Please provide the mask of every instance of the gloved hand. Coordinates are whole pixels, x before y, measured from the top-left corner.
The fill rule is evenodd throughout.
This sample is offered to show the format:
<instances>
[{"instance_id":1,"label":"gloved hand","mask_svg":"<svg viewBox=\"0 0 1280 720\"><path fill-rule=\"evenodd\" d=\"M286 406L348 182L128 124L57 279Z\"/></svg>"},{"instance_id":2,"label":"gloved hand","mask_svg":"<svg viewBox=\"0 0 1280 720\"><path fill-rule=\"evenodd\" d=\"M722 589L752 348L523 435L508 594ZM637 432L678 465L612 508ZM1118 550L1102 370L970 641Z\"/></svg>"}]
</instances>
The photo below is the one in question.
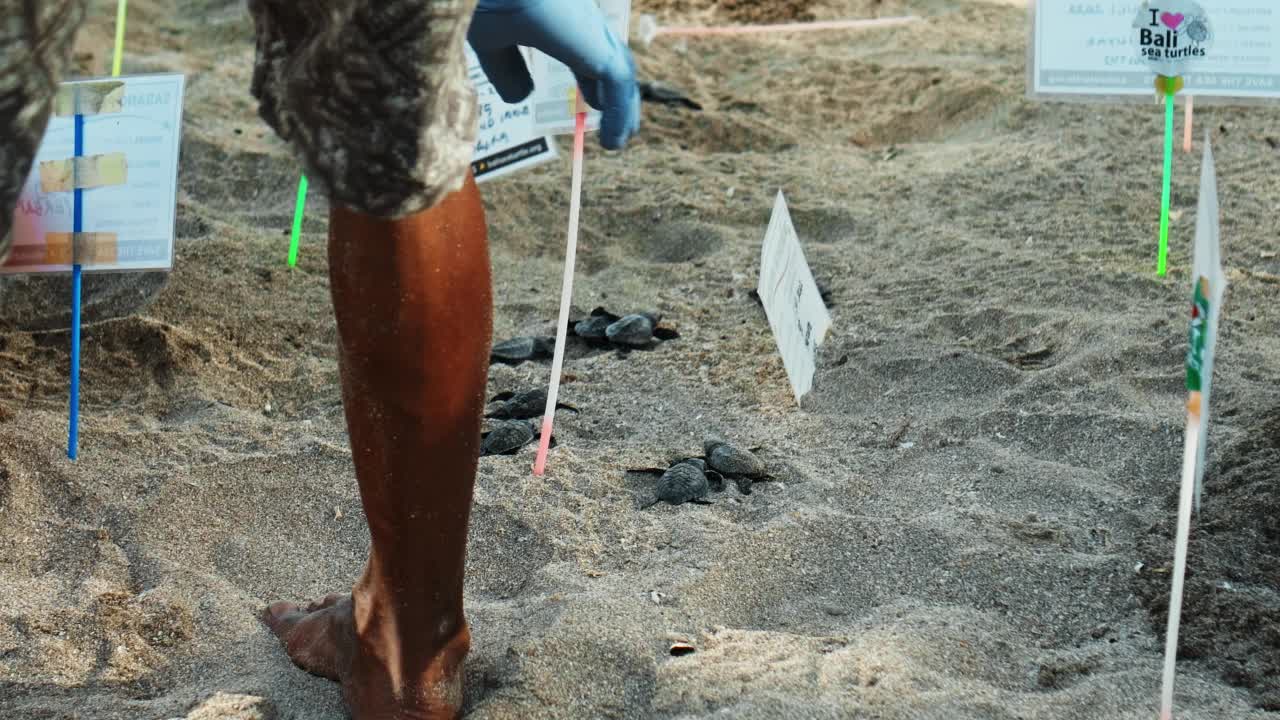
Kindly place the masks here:
<instances>
[{"instance_id":1,"label":"gloved hand","mask_svg":"<svg viewBox=\"0 0 1280 720\"><path fill-rule=\"evenodd\" d=\"M586 104L602 112L599 141L606 149L619 150L639 128L640 98L635 69L629 50L609 29L602 12L593 0L479 0L468 33L468 40L488 78L504 101L514 103L524 100L533 90L532 79L517 46L532 47L565 64L574 73Z\"/></svg>"}]
</instances>

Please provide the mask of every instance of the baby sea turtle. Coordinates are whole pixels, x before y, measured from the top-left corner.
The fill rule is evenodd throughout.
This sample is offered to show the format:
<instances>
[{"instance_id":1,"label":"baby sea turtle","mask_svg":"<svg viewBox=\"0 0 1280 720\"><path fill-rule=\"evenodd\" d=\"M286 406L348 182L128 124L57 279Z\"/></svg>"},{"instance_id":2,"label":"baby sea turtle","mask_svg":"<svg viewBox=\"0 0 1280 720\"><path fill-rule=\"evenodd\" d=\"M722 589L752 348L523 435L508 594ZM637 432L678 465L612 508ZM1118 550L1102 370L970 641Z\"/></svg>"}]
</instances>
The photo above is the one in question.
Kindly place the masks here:
<instances>
[{"instance_id":1,"label":"baby sea turtle","mask_svg":"<svg viewBox=\"0 0 1280 720\"><path fill-rule=\"evenodd\" d=\"M545 413L547 398L547 389L538 389L521 393L505 392L497 394L490 402L499 404L488 412L484 417L494 419L526 419L540 417ZM579 412L576 408L563 403L557 403L556 408Z\"/></svg>"},{"instance_id":2,"label":"baby sea turtle","mask_svg":"<svg viewBox=\"0 0 1280 720\"><path fill-rule=\"evenodd\" d=\"M539 433L535 429L533 424L525 420L504 420L494 424L489 431L482 433L481 456L496 455L512 455L516 453L522 448L539 438ZM551 446L555 446L555 441L552 437Z\"/></svg>"},{"instance_id":3,"label":"baby sea turtle","mask_svg":"<svg viewBox=\"0 0 1280 720\"><path fill-rule=\"evenodd\" d=\"M549 358L553 356L555 339L551 337L517 337L494 345L491 350L491 362L516 365L529 360Z\"/></svg>"},{"instance_id":4,"label":"baby sea turtle","mask_svg":"<svg viewBox=\"0 0 1280 720\"><path fill-rule=\"evenodd\" d=\"M625 316L606 327L605 334L609 342L628 347L644 347L652 344L655 338L654 332L661 316L649 313L638 313Z\"/></svg>"},{"instance_id":5,"label":"baby sea turtle","mask_svg":"<svg viewBox=\"0 0 1280 720\"><path fill-rule=\"evenodd\" d=\"M650 507L661 501L674 505L690 502L709 504L706 498L710 491L710 486L706 471L706 464L701 460L695 458L678 462L664 472L659 480L652 500L641 506L641 510Z\"/></svg>"},{"instance_id":6,"label":"baby sea turtle","mask_svg":"<svg viewBox=\"0 0 1280 720\"><path fill-rule=\"evenodd\" d=\"M735 447L718 439L709 439L704 442L704 453L707 465L714 471L721 473L726 477L734 480L740 492L750 495L752 483L757 480L773 479L764 463L750 451Z\"/></svg>"}]
</instances>

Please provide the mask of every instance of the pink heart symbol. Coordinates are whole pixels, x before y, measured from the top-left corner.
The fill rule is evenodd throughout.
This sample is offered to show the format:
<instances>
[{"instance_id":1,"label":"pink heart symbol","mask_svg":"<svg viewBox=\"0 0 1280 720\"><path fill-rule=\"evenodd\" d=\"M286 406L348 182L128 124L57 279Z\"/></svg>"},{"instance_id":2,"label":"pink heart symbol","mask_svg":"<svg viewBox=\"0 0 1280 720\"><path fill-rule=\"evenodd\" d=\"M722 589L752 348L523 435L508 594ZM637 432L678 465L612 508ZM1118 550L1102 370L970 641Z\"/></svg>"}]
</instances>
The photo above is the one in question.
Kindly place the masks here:
<instances>
[{"instance_id":1,"label":"pink heart symbol","mask_svg":"<svg viewBox=\"0 0 1280 720\"><path fill-rule=\"evenodd\" d=\"M1171 13L1165 12L1160 16L1161 22L1171 29L1176 31L1178 27L1184 20L1184 15L1181 13Z\"/></svg>"}]
</instances>

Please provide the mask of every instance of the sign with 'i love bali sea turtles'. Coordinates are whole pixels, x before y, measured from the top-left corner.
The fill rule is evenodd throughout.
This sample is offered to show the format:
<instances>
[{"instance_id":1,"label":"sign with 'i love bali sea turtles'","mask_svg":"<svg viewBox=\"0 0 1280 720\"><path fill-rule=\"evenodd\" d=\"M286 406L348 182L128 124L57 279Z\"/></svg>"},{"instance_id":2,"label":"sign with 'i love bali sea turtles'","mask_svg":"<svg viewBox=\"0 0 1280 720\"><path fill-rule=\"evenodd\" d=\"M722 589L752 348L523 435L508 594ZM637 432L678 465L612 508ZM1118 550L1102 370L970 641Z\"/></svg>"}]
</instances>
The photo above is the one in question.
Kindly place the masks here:
<instances>
[{"instance_id":1,"label":"sign with 'i love bali sea turtles'","mask_svg":"<svg viewBox=\"0 0 1280 720\"><path fill-rule=\"evenodd\" d=\"M1114 101L1147 101L1151 96L1155 76L1182 77L1186 94L1195 95L1197 100L1221 105L1280 98L1280 2L1273 0L1148 0L1031 0L1028 63L1028 91L1034 98L1055 100Z\"/></svg>"}]
</instances>

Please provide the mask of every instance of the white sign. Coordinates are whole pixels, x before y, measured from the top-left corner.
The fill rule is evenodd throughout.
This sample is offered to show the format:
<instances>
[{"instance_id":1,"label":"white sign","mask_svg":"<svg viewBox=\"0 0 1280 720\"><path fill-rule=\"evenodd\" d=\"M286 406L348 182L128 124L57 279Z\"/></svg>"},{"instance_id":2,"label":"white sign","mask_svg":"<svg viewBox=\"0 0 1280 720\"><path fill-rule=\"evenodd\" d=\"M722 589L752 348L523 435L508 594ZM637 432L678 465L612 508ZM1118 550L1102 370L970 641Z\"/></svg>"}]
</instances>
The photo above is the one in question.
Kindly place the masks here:
<instances>
[{"instance_id":1,"label":"white sign","mask_svg":"<svg viewBox=\"0 0 1280 720\"><path fill-rule=\"evenodd\" d=\"M1227 282L1220 259L1219 210L1215 165L1209 139L1206 133L1201 173L1193 265L1193 334L1188 356L1188 385L1198 384L1201 395L1200 409L1201 417L1195 476L1195 506L1199 508L1202 485L1209 413L1209 406L1215 350L1223 297ZM1200 338L1198 354L1196 337L1199 333Z\"/></svg>"},{"instance_id":2,"label":"white sign","mask_svg":"<svg viewBox=\"0 0 1280 720\"><path fill-rule=\"evenodd\" d=\"M779 190L762 247L760 279L757 291L764 307L797 401L811 389L816 366L816 353L831 325L831 320L805 258L791 220L783 194Z\"/></svg>"},{"instance_id":3,"label":"white sign","mask_svg":"<svg viewBox=\"0 0 1280 720\"><path fill-rule=\"evenodd\" d=\"M1156 74L1137 46L1135 20L1140 11L1156 11L1157 24L1165 14L1184 32L1196 29L1177 21L1178 10L1174 2L1122 0L1084 2L1079 0L1032 0L1028 89L1033 95L1066 97L1153 96ZM1193 59L1183 75L1185 83L1182 93L1210 99L1222 98L1255 99L1280 98L1280 4L1274 0L1200 0L1212 30L1212 44L1204 57Z\"/></svg>"},{"instance_id":4,"label":"white sign","mask_svg":"<svg viewBox=\"0 0 1280 720\"><path fill-rule=\"evenodd\" d=\"M503 101L484 73L474 52L469 44L465 45L469 76L476 90L479 109L479 124L472 164L473 175L479 183L549 161L557 156L556 148L550 138L535 130L532 111L533 97L517 104L509 104ZM532 50L521 48L528 65Z\"/></svg>"},{"instance_id":5,"label":"white sign","mask_svg":"<svg viewBox=\"0 0 1280 720\"><path fill-rule=\"evenodd\" d=\"M70 273L75 258L86 272L165 270L172 268L178 166L185 77L181 73L110 78L62 83L56 113L51 117L15 212L12 251L0 273ZM82 149L77 154L75 145L75 109L82 110ZM80 197L81 228L76 235L73 218L77 193ZM94 94L103 87L112 87L104 96Z\"/></svg>"},{"instance_id":6,"label":"white sign","mask_svg":"<svg viewBox=\"0 0 1280 720\"><path fill-rule=\"evenodd\" d=\"M568 67L535 49L530 70L535 86L533 97L535 129L539 132L557 134L570 134L574 132L575 118L574 112L577 84L575 77ZM630 0L595 0L604 14L608 27L619 42L627 43L630 12ZM587 106L586 131L598 130L601 113Z\"/></svg>"}]
</instances>

